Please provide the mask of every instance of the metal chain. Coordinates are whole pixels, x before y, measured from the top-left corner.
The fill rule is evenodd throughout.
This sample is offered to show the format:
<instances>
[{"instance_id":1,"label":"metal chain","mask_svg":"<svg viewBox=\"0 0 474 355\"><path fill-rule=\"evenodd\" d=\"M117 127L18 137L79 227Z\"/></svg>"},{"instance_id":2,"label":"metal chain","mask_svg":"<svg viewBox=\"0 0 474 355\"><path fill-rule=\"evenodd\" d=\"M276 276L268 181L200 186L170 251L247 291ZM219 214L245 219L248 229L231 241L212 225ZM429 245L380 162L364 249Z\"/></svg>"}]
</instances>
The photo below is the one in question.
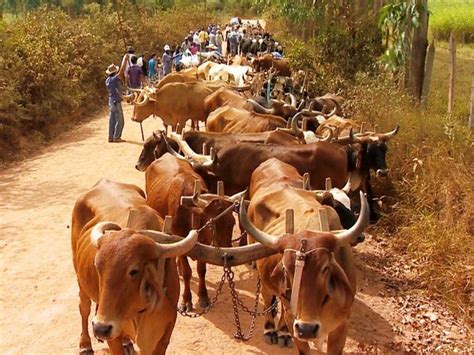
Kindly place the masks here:
<instances>
[{"instance_id":1,"label":"metal chain","mask_svg":"<svg viewBox=\"0 0 474 355\"><path fill-rule=\"evenodd\" d=\"M224 272L219 283L215 296L212 298L208 306L201 311L199 312L194 312L190 313L185 309L181 309L177 306L177 312L181 315L185 317L193 318L197 318L209 312L212 307L214 306L217 301L218 298L222 291L222 288L227 278L227 275L224 269Z\"/></svg>"}]
</instances>

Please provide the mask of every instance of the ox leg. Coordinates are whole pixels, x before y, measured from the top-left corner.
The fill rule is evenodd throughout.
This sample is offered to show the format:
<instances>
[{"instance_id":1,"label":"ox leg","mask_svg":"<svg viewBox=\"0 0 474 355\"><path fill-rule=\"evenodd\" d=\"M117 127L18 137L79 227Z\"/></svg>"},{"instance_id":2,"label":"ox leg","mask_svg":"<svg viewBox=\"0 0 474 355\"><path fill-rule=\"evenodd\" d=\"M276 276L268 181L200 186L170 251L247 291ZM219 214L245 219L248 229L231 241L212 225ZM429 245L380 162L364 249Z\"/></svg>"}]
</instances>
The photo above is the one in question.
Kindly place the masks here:
<instances>
[{"instance_id":1,"label":"ox leg","mask_svg":"<svg viewBox=\"0 0 474 355\"><path fill-rule=\"evenodd\" d=\"M182 309L188 311L192 311L193 307L192 302L192 297L190 287L190 280L192 275L192 271L189 264L188 260L186 256L181 256L177 259L179 264L184 283L184 289L181 302L179 306Z\"/></svg>"},{"instance_id":2,"label":"ox leg","mask_svg":"<svg viewBox=\"0 0 474 355\"><path fill-rule=\"evenodd\" d=\"M201 308L205 308L209 305L209 301L208 292L206 286L206 282L205 278L206 274L206 264L207 263L198 261L197 264L197 269L199 277L198 292L199 300L199 304Z\"/></svg>"},{"instance_id":3,"label":"ox leg","mask_svg":"<svg viewBox=\"0 0 474 355\"><path fill-rule=\"evenodd\" d=\"M80 298L79 311L80 309L82 329L79 346L80 348L80 354L93 354L92 346L91 343L91 339L88 330L88 321L90 313L91 307L91 301L89 297L80 289L79 294Z\"/></svg>"},{"instance_id":4,"label":"ox leg","mask_svg":"<svg viewBox=\"0 0 474 355\"><path fill-rule=\"evenodd\" d=\"M169 344L173 329L174 329L174 323L168 323L166 327L165 331L162 337L159 341L154 351L153 350L153 355L164 355L166 352L167 348Z\"/></svg>"},{"instance_id":5,"label":"ox leg","mask_svg":"<svg viewBox=\"0 0 474 355\"><path fill-rule=\"evenodd\" d=\"M271 344L277 344L278 340L278 334L275 326L275 322L276 310L275 310L265 315L264 334L264 339L266 343ZM264 309L270 307L275 299L275 296L263 284L262 291L262 295L264 302Z\"/></svg>"},{"instance_id":6,"label":"ox leg","mask_svg":"<svg viewBox=\"0 0 474 355\"><path fill-rule=\"evenodd\" d=\"M122 338L120 336L116 338L107 342L109 348L112 355L127 355L124 349L122 342Z\"/></svg>"},{"instance_id":7,"label":"ox leg","mask_svg":"<svg viewBox=\"0 0 474 355\"><path fill-rule=\"evenodd\" d=\"M279 320L277 330L278 328L278 345L281 347L285 347L292 348L293 346L292 337L286 322L285 316L286 312L284 307L282 307L280 319Z\"/></svg>"},{"instance_id":8,"label":"ox leg","mask_svg":"<svg viewBox=\"0 0 474 355\"><path fill-rule=\"evenodd\" d=\"M346 339L348 332L348 321L344 321L338 328L329 333L328 337L327 352L328 355L338 354L342 354L345 345Z\"/></svg>"},{"instance_id":9,"label":"ox leg","mask_svg":"<svg viewBox=\"0 0 474 355\"><path fill-rule=\"evenodd\" d=\"M293 337L293 341L297 349L299 354L303 355L310 354L311 352L308 342L303 342L298 340L297 338ZM287 328L288 329L290 334L293 334L293 320L291 315L290 312L285 312L281 315L284 315L284 318L286 322Z\"/></svg>"}]
</instances>

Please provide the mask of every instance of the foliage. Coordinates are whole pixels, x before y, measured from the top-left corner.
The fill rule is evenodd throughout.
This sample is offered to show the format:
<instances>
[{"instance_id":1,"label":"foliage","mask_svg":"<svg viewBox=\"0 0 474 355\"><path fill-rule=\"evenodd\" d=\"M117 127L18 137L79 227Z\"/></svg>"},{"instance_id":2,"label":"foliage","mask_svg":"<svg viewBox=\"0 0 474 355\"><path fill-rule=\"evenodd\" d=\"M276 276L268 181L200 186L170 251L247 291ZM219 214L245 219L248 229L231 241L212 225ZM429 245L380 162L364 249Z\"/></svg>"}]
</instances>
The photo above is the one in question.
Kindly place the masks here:
<instances>
[{"instance_id":1,"label":"foliage","mask_svg":"<svg viewBox=\"0 0 474 355\"><path fill-rule=\"evenodd\" d=\"M57 8L41 8L14 19L7 24L0 21L0 87L2 91L0 98L0 155L3 160L8 152L14 152L25 145L31 137L43 137L47 139L69 124L81 121L85 112L103 107L105 102L104 70L111 63L119 64L126 45L133 44L138 51L161 54L164 44L178 45L188 31L204 25L204 19L195 15L202 12L202 6L188 6L184 8L174 8L167 11L158 10L153 13L143 8L127 5L114 12L111 7L102 8L97 3L84 6L84 16L77 18L72 17ZM208 15L208 21L217 21L215 15ZM140 31L135 30L140 23Z\"/></svg>"},{"instance_id":2,"label":"foliage","mask_svg":"<svg viewBox=\"0 0 474 355\"><path fill-rule=\"evenodd\" d=\"M411 52L411 42L413 31L419 24L419 14L415 0L405 1L407 0L390 0L392 1L381 9L379 21L379 25L385 36L386 50L383 57L386 66L394 71L404 67L407 60Z\"/></svg>"},{"instance_id":3,"label":"foliage","mask_svg":"<svg viewBox=\"0 0 474 355\"><path fill-rule=\"evenodd\" d=\"M401 127L400 132L389 144L388 163L390 170L390 180L380 182L375 186L379 194L386 195L388 203L393 206L387 217L382 219L377 227L377 232L384 235L397 257L419 265L412 281L421 290L427 291L465 319L472 322L472 315L468 312L472 304L472 279L474 222L474 189L472 183L472 174L474 163L472 151L474 136L466 127L466 118L469 113L469 91L473 59L459 60L455 112L451 115L446 114L447 80L441 73L446 71L447 53L439 52L435 58L431 93L427 106L414 105L410 97L404 94L381 76L376 80L364 74L357 75L356 84L343 94L350 99L346 106L346 112L355 120L378 124L381 130L390 130L398 123ZM474 58L472 49L469 58Z\"/></svg>"},{"instance_id":4,"label":"foliage","mask_svg":"<svg viewBox=\"0 0 474 355\"><path fill-rule=\"evenodd\" d=\"M429 0L429 9L431 13L430 20L430 32L433 37L440 39L448 39L451 31L460 37L464 37L465 42L474 42L474 0L451 0L447 1L439 0Z\"/></svg>"}]
</instances>

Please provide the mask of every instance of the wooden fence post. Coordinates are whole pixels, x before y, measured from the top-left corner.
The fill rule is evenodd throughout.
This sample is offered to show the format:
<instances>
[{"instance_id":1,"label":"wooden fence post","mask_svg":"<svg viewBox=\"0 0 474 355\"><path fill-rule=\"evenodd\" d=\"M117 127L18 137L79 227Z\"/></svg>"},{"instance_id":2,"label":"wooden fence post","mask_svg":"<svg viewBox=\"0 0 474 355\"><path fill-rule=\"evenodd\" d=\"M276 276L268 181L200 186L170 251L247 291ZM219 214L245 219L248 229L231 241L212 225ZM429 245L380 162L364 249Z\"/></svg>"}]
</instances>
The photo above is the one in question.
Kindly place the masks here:
<instances>
[{"instance_id":1,"label":"wooden fence post","mask_svg":"<svg viewBox=\"0 0 474 355\"><path fill-rule=\"evenodd\" d=\"M454 34L455 33L451 32L449 42L449 77L448 108L448 113L452 113L454 106L454 97L455 79L456 57L456 46Z\"/></svg>"},{"instance_id":2,"label":"wooden fence post","mask_svg":"<svg viewBox=\"0 0 474 355\"><path fill-rule=\"evenodd\" d=\"M470 112L468 124L468 128L471 129L473 128L474 114L474 71L471 75L472 78L471 83L471 87L470 108Z\"/></svg>"},{"instance_id":3,"label":"wooden fence post","mask_svg":"<svg viewBox=\"0 0 474 355\"><path fill-rule=\"evenodd\" d=\"M423 85L422 96L422 102L425 103L427 102L429 93L432 75L435 53L435 48L434 39L429 46L428 49L426 64L425 72L425 76Z\"/></svg>"}]
</instances>

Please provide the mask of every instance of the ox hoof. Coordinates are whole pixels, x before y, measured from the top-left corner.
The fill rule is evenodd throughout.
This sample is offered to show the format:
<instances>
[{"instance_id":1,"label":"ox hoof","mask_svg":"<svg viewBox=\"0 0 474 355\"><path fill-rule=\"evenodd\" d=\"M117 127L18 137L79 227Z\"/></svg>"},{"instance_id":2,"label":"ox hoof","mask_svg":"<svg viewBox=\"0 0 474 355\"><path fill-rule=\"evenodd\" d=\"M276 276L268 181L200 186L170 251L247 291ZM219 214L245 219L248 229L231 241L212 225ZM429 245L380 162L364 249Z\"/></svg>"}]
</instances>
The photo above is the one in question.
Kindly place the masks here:
<instances>
[{"instance_id":1,"label":"ox hoof","mask_svg":"<svg viewBox=\"0 0 474 355\"><path fill-rule=\"evenodd\" d=\"M277 344L278 340L278 336L276 331L270 331L264 334L264 339L266 343L271 345L276 344Z\"/></svg>"},{"instance_id":2,"label":"ox hoof","mask_svg":"<svg viewBox=\"0 0 474 355\"><path fill-rule=\"evenodd\" d=\"M293 343L292 339L290 335L282 335L278 336L278 345L283 348L286 347L291 348L293 347Z\"/></svg>"},{"instance_id":3,"label":"ox hoof","mask_svg":"<svg viewBox=\"0 0 474 355\"><path fill-rule=\"evenodd\" d=\"M182 311L189 312L193 311L193 306L191 301L190 301L186 303L182 303L179 305L179 309Z\"/></svg>"},{"instance_id":4,"label":"ox hoof","mask_svg":"<svg viewBox=\"0 0 474 355\"><path fill-rule=\"evenodd\" d=\"M209 297L205 296L207 297L203 297L199 298L199 306L202 308L207 308L209 306L210 302Z\"/></svg>"},{"instance_id":5,"label":"ox hoof","mask_svg":"<svg viewBox=\"0 0 474 355\"><path fill-rule=\"evenodd\" d=\"M125 355L134 355L136 353L134 348L132 342L128 340L129 341L124 341L122 344Z\"/></svg>"},{"instance_id":6,"label":"ox hoof","mask_svg":"<svg viewBox=\"0 0 474 355\"><path fill-rule=\"evenodd\" d=\"M94 352L91 346L87 346L89 347L81 347L80 351L79 352L80 355L90 355L94 354Z\"/></svg>"}]
</instances>

